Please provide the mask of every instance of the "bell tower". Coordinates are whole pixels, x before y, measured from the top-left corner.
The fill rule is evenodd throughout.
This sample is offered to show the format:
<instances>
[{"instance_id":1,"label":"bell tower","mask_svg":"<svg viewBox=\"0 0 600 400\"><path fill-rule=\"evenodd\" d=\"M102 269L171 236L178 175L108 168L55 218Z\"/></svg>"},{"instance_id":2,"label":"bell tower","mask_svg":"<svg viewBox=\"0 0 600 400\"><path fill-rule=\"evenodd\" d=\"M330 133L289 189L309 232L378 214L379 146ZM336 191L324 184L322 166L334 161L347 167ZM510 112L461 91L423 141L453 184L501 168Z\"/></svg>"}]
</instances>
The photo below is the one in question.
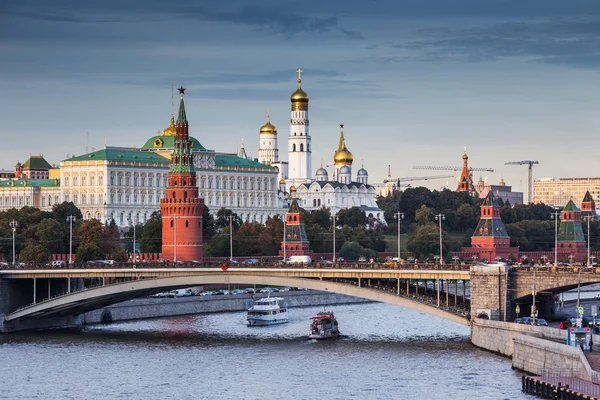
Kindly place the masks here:
<instances>
[{"instance_id":1,"label":"bell tower","mask_svg":"<svg viewBox=\"0 0 600 400\"><path fill-rule=\"evenodd\" d=\"M291 109L290 132L288 139L288 178L290 186L296 186L301 183L310 181L312 176L311 165L311 138L309 132L308 105L309 101L309 96L303 90L301 86L301 76L302 70L298 68L298 85L297 89L291 96Z\"/></svg>"},{"instance_id":2,"label":"bell tower","mask_svg":"<svg viewBox=\"0 0 600 400\"><path fill-rule=\"evenodd\" d=\"M189 127L186 115L183 96L186 89L179 87L180 99L178 118L175 126L176 136L171 157L170 169L168 175L168 185L165 198L160 200L160 205L162 216L162 258L166 260L179 261L202 260L202 218L204 205L203 199L199 198L196 177L196 173L190 148L191 142L188 131Z\"/></svg>"}]
</instances>

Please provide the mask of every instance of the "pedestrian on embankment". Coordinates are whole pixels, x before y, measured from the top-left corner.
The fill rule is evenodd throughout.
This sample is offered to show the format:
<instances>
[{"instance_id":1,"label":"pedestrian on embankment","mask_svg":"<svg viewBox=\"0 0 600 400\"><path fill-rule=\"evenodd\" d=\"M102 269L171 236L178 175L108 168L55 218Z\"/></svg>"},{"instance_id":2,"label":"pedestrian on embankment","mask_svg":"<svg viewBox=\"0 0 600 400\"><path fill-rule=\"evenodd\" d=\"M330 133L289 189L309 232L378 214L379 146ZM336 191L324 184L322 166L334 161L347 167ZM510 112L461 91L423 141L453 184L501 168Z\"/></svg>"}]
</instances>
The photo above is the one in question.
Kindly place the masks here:
<instances>
[{"instance_id":1,"label":"pedestrian on embankment","mask_svg":"<svg viewBox=\"0 0 600 400\"><path fill-rule=\"evenodd\" d=\"M591 335L589 345L589 349L591 353L593 350L593 335Z\"/></svg>"}]
</instances>

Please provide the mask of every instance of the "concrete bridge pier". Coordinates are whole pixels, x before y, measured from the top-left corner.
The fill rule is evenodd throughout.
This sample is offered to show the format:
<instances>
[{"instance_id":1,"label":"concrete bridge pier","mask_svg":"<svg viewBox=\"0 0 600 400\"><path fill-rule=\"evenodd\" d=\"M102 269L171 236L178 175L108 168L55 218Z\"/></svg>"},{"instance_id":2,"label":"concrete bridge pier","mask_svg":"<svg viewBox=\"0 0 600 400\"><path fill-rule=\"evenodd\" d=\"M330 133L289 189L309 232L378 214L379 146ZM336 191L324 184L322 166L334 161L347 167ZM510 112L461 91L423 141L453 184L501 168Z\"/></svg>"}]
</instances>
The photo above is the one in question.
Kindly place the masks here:
<instances>
[{"instance_id":1,"label":"concrete bridge pier","mask_svg":"<svg viewBox=\"0 0 600 400\"><path fill-rule=\"evenodd\" d=\"M509 320L508 308L511 301L511 293L509 286L509 266L472 266L470 269L470 281L471 319L475 319L480 314L486 314L491 320L504 321Z\"/></svg>"}]
</instances>

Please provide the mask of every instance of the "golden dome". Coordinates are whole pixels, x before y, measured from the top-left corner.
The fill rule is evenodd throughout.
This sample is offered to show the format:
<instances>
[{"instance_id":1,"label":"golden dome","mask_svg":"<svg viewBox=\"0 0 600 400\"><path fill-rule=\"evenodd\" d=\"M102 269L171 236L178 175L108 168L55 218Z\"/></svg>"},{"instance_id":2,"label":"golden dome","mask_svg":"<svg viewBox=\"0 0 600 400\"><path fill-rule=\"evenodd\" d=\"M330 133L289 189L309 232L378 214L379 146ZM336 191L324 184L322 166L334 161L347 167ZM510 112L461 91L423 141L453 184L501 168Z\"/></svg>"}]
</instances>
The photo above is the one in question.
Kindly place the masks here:
<instances>
[{"instance_id":1,"label":"golden dome","mask_svg":"<svg viewBox=\"0 0 600 400\"><path fill-rule=\"evenodd\" d=\"M464 160L468 160L468 157L466 153L462 156L463 161Z\"/></svg>"},{"instance_id":2,"label":"golden dome","mask_svg":"<svg viewBox=\"0 0 600 400\"><path fill-rule=\"evenodd\" d=\"M279 181L279 185L283 185L287 182L283 179L282 179Z\"/></svg>"},{"instance_id":3,"label":"golden dome","mask_svg":"<svg viewBox=\"0 0 600 400\"><path fill-rule=\"evenodd\" d=\"M343 131L343 124L340 125L341 130L339 144L338 149L334 155L334 163L337 165L351 165L353 162L353 156L351 152L346 148L345 141Z\"/></svg>"},{"instance_id":4,"label":"golden dome","mask_svg":"<svg viewBox=\"0 0 600 400\"><path fill-rule=\"evenodd\" d=\"M295 186L291 186L290 189L290 193L295 193L297 190Z\"/></svg>"},{"instance_id":5,"label":"golden dome","mask_svg":"<svg viewBox=\"0 0 600 400\"><path fill-rule=\"evenodd\" d=\"M297 90L292 94L290 99L292 103L300 102L307 103L309 102L309 97L307 93L303 91L302 87L301 89L300 81L299 80Z\"/></svg>"},{"instance_id":6,"label":"golden dome","mask_svg":"<svg viewBox=\"0 0 600 400\"><path fill-rule=\"evenodd\" d=\"M292 103L308 103L309 99L309 97L307 93L302 90L301 85L301 72L304 72L300 69L299 68L296 72L298 73L298 87L296 91L292 94L290 99Z\"/></svg>"},{"instance_id":7,"label":"golden dome","mask_svg":"<svg viewBox=\"0 0 600 400\"><path fill-rule=\"evenodd\" d=\"M260 134L277 134L277 128L268 121L267 122L267 123L260 128Z\"/></svg>"}]
</instances>

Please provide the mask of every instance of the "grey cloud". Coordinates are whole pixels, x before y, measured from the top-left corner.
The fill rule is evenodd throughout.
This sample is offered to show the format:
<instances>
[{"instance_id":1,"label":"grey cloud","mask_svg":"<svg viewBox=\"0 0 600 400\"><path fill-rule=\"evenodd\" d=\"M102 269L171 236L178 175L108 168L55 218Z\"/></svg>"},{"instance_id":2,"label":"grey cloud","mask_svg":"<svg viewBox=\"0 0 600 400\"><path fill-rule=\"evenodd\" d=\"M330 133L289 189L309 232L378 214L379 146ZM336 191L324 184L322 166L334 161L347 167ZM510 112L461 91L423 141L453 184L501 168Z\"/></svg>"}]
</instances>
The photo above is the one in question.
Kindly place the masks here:
<instances>
[{"instance_id":1,"label":"grey cloud","mask_svg":"<svg viewBox=\"0 0 600 400\"><path fill-rule=\"evenodd\" d=\"M579 66L582 61L594 59L600 48L600 19L551 19L543 20L513 21L484 26L459 29L433 29L420 31L419 38L401 42L387 43L390 48L412 53L408 56L420 61L430 61L451 60L467 62L492 61L510 57L521 57L540 62ZM402 55L398 61L407 61L406 55ZM387 54L386 57L393 58L393 54Z\"/></svg>"},{"instance_id":2,"label":"grey cloud","mask_svg":"<svg viewBox=\"0 0 600 400\"><path fill-rule=\"evenodd\" d=\"M181 11L186 17L214 21L246 25L269 30L291 37L301 33L326 33L337 32L348 38L355 39L362 39L363 37L361 33L345 29L338 26L338 18L334 16L326 17L311 17L305 16L279 9L269 9L257 7L244 7L238 11L218 11L197 7L190 7Z\"/></svg>"}]
</instances>

